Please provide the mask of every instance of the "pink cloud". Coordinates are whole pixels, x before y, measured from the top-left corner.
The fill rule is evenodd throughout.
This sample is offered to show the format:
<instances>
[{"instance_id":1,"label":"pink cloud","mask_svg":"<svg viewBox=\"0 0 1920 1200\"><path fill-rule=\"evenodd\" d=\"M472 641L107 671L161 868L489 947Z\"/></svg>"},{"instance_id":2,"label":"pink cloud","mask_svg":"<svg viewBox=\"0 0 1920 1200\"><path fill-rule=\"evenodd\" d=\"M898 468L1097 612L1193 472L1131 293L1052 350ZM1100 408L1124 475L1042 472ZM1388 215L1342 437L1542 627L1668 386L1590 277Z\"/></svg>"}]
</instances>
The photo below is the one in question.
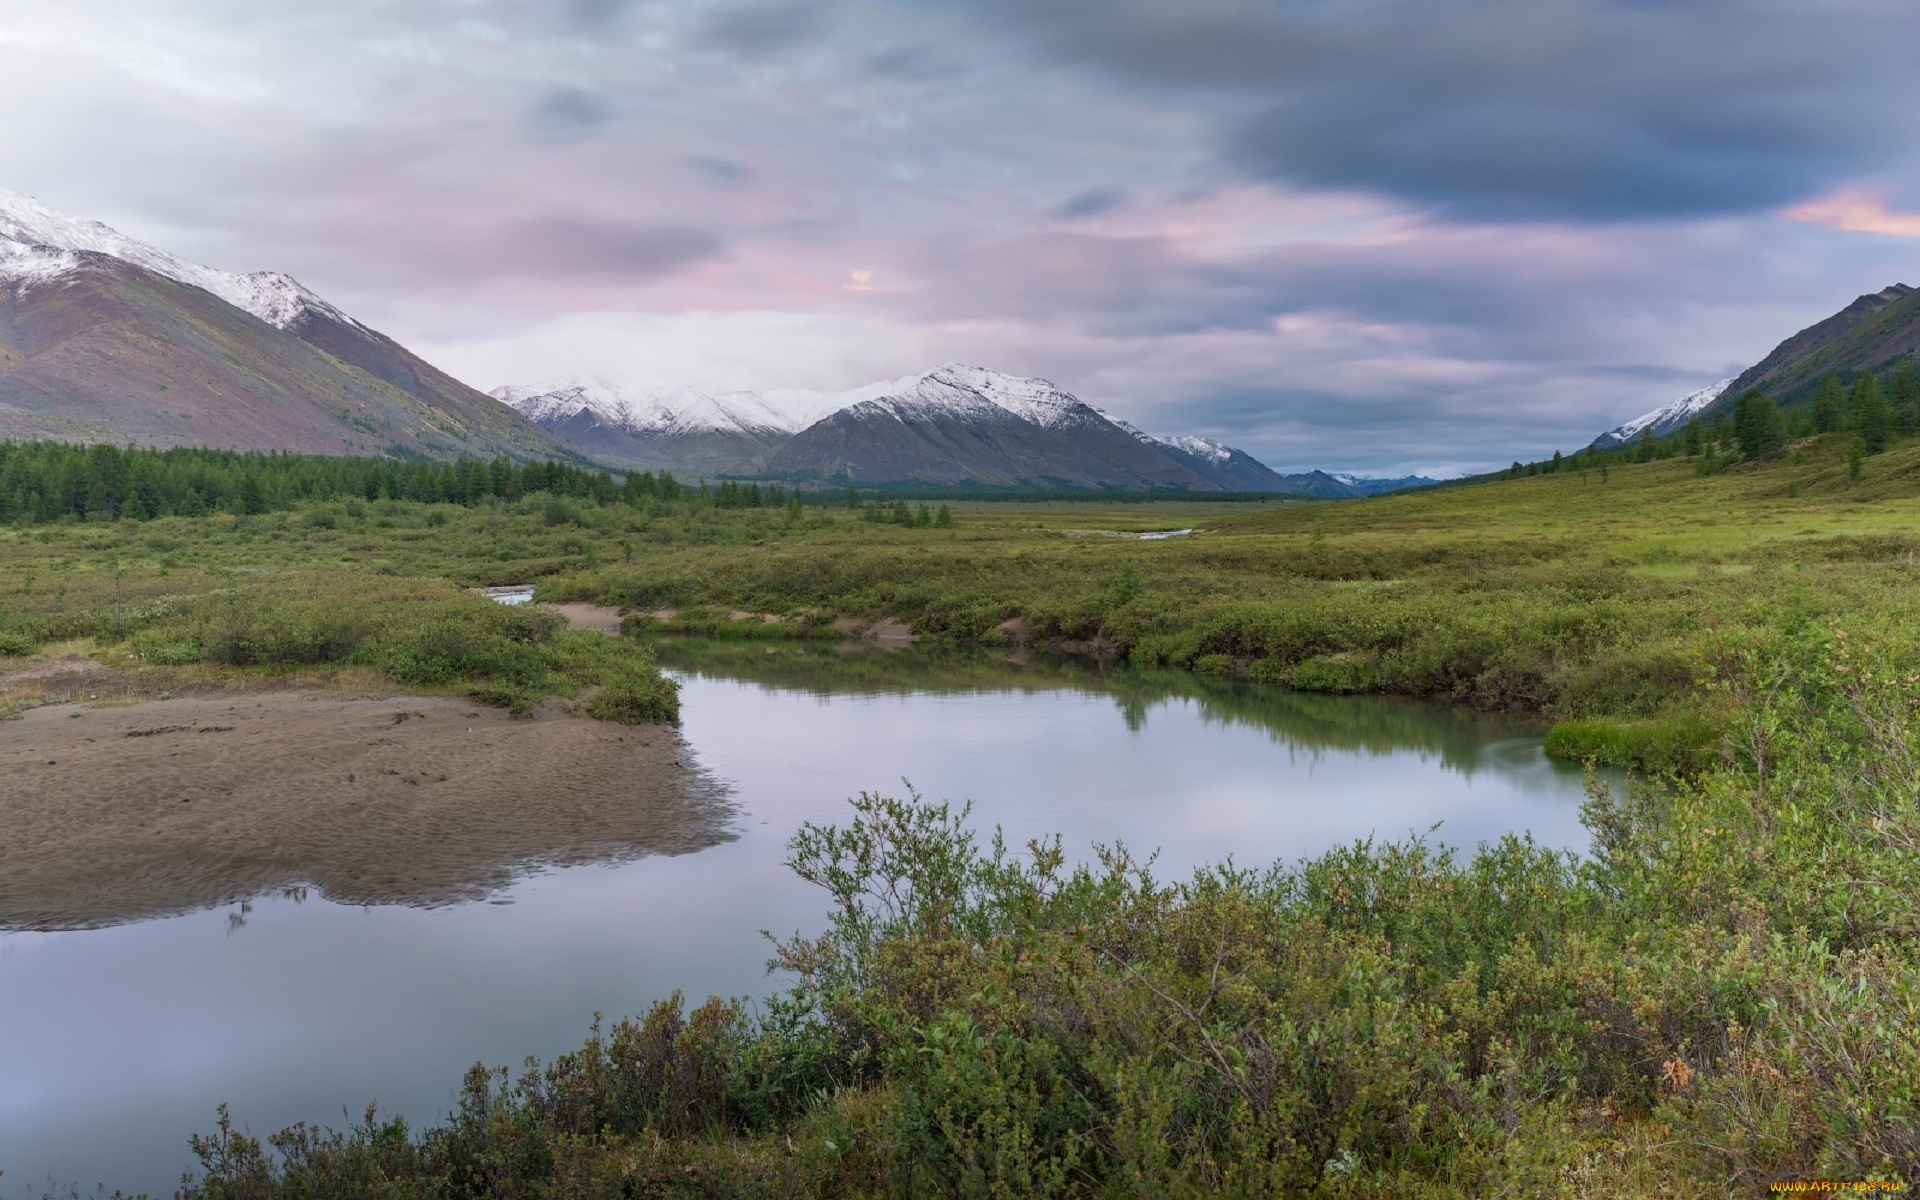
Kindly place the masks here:
<instances>
[{"instance_id":1,"label":"pink cloud","mask_svg":"<svg viewBox=\"0 0 1920 1200\"><path fill-rule=\"evenodd\" d=\"M1907 238L1920 238L1920 214L1894 212L1889 210L1883 193L1866 189L1846 189L1825 197L1781 210L1780 215L1789 220L1847 232L1860 232Z\"/></svg>"}]
</instances>

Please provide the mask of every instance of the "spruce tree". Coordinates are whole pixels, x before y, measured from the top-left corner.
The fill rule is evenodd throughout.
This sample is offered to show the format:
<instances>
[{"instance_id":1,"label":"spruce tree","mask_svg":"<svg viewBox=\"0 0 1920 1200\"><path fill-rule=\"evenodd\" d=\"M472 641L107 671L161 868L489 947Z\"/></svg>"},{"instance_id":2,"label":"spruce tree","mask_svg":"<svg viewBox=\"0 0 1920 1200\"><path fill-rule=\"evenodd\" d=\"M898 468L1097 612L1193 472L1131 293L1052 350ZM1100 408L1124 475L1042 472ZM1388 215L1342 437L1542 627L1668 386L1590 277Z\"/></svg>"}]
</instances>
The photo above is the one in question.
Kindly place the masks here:
<instances>
[{"instance_id":1,"label":"spruce tree","mask_svg":"<svg viewBox=\"0 0 1920 1200\"><path fill-rule=\"evenodd\" d=\"M1826 433L1838 431L1843 425L1843 407L1846 401L1845 389L1836 376L1828 375L1823 382L1815 400L1813 408L1814 425L1817 432Z\"/></svg>"},{"instance_id":2,"label":"spruce tree","mask_svg":"<svg viewBox=\"0 0 1920 1200\"><path fill-rule=\"evenodd\" d=\"M1889 377L1885 388L1894 424L1903 434L1912 434L1920 423L1920 369L1916 368L1913 357L1903 358Z\"/></svg>"},{"instance_id":3,"label":"spruce tree","mask_svg":"<svg viewBox=\"0 0 1920 1200\"><path fill-rule=\"evenodd\" d=\"M1704 448L1704 427L1697 416L1689 419L1685 427L1683 437L1684 452L1687 457L1698 457Z\"/></svg>"},{"instance_id":4,"label":"spruce tree","mask_svg":"<svg viewBox=\"0 0 1920 1200\"><path fill-rule=\"evenodd\" d=\"M1784 423L1778 408L1770 398L1757 389L1748 389L1739 399L1734 420L1736 441L1744 458L1756 460L1778 456L1785 444Z\"/></svg>"},{"instance_id":5,"label":"spruce tree","mask_svg":"<svg viewBox=\"0 0 1920 1200\"><path fill-rule=\"evenodd\" d=\"M1865 453L1871 455L1886 449L1890 426L1890 416L1885 398L1872 373L1868 370L1855 384L1850 395L1850 411L1852 427L1859 436Z\"/></svg>"}]
</instances>

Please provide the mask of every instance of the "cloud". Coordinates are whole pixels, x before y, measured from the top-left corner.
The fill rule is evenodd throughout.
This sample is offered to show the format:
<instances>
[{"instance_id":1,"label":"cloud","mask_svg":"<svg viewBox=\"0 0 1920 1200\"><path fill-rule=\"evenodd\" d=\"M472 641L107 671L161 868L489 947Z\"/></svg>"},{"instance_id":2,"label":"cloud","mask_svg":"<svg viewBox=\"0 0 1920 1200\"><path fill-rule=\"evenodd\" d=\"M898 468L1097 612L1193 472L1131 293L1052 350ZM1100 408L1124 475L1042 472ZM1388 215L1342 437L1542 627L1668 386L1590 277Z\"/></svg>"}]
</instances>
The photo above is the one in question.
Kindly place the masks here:
<instances>
[{"instance_id":1,"label":"cloud","mask_svg":"<svg viewBox=\"0 0 1920 1200\"><path fill-rule=\"evenodd\" d=\"M561 143L579 142L592 137L615 118L614 106L604 97L581 88L561 87L547 92L532 105L528 114L529 123L537 137Z\"/></svg>"},{"instance_id":2,"label":"cloud","mask_svg":"<svg viewBox=\"0 0 1920 1200\"><path fill-rule=\"evenodd\" d=\"M1213 107L1226 159L1251 176L1304 186L1373 189L1429 210L1472 219L1656 219L1769 210L1911 154L1915 77L1902 62L1920 27L1920 9L1865 0L1831 5L1693 0L1638 4L1607 0L1382 0L1360 5L1210 0L1172 7L1153 0L974 0L974 8L997 27L1022 35L1047 59L1083 66Z\"/></svg>"},{"instance_id":3,"label":"cloud","mask_svg":"<svg viewBox=\"0 0 1920 1200\"><path fill-rule=\"evenodd\" d=\"M625 280L648 279L671 273L695 262L720 255L724 244L710 232L693 227L633 223L586 218L555 216L526 220L505 228L499 243L500 252L484 265L502 272L522 271L542 275L607 276Z\"/></svg>"},{"instance_id":4,"label":"cloud","mask_svg":"<svg viewBox=\"0 0 1920 1200\"><path fill-rule=\"evenodd\" d=\"M1056 216L1064 220L1072 220L1103 215L1124 206L1128 198L1122 189L1107 187L1083 191L1061 203L1054 211Z\"/></svg>"},{"instance_id":5,"label":"cloud","mask_svg":"<svg viewBox=\"0 0 1920 1200\"><path fill-rule=\"evenodd\" d=\"M752 4L724 9L708 15L701 24L699 39L703 44L728 50L749 58L770 56L811 38L820 32L825 22L825 10L822 5L807 3L776 3L772 4Z\"/></svg>"},{"instance_id":6,"label":"cloud","mask_svg":"<svg viewBox=\"0 0 1920 1200\"><path fill-rule=\"evenodd\" d=\"M717 187L733 188L742 186L752 180L755 171L746 164L735 160L705 155L688 155L685 161L706 180Z\"/></svg>"},{"instance_id":7,"label":"cloud","mask_svg":"<svg viewBox=\"0 0 1920 1200\"><path fill-rule=\"evenodd\" d=\"M1784 209L1780 215L1786 219L1846 232L1862 232L1902 238L1920 238L1920 214L1894 212L1889 210L1885 193L1866 189L1846 189L1828 196Z\"/></svg>"},{"instance_id":8,"label":"cloud","mask_svg":"<svg viewBox=\"0 0 1920 1200\"><path fill-rule=\"evenodd\" d=\"M229 270L281 269L484 387L582 368L628 382L842 387L955 359L1048 378L1150 430L1218 435L1278 465L1384 469L1531 459L1754 362L1782 337L1893 279L1920 276L1920 239L1891 197L1920 194L1911 112L1920 80L1904 63L1920 12L1903 0L1189 0L810 0L560 0L348 0L305 8L196 0L15 0L0 31L0 75L31 101L0 126L7 185Z\"/></svg>"}]
</instances>

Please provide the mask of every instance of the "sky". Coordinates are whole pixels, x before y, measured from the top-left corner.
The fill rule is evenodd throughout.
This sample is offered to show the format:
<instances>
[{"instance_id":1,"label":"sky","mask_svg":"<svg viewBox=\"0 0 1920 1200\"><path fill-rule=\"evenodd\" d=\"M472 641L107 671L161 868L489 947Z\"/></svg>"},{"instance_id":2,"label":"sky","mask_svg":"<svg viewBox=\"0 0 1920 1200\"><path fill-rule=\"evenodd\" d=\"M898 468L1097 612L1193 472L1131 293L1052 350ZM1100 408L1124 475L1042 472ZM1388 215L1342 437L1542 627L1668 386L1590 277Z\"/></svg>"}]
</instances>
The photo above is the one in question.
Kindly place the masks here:
<instances>
[{"instance_id":1,"label":"sky","mask_svg":"<svg viewBox=\"0 0 1920 1200\"><path fill-rule=\"evenodd\" d=\"M478 388L585 375L628 386L845 388L957 361L1046 379L1152 432L1203 434L1242 447L1276 468L1447 475L1543 456L1754 363L1785 336L1894 281L1920 284L1919 6L1908 0L1080 0L338 0L304 6L243 0L0 0L0 72L10 99L0 130L0 183L222 269L284 271Z\"/></svg>"}]
</instances>

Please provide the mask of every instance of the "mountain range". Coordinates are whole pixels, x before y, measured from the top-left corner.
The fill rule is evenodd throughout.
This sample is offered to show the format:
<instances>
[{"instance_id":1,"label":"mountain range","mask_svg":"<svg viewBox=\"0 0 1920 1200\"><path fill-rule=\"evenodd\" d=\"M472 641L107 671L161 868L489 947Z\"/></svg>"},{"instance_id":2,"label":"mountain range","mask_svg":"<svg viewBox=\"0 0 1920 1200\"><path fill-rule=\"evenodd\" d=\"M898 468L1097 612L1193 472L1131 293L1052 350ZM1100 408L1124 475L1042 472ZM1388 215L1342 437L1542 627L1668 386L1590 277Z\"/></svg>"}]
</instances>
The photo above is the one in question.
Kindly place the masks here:
<instances>
[{"instance_id":1,"label":"mountain range","mask_svg":"<svg viewBox=\"0 0 1920 1200\"><path fill-rule=\"evenodd\" d=\"M101 223L64 214L20 193L0 191L0 437L438 458L506 455L518 459L579 456L559 439L488 396L454 379L281 273L235 274L208 268L125 236Z\"/></svg>"},{"instance_id":2,"label":"mountain range","mask_svg":"<svg viewBox=\"0 0 1920 1200\"><path fill-rule=\"evenodd\" d=\"M496 389L492 395L597 459L630 468L814 482L1046 489L1130 489L1255 492L1350 497L1432 481L1340 479L1321 472L1281 475L1239 449L1197 436L1156 437L1098 410L1043 379L1023 378L958 363L922 373L837 392L785 389L708 394L687 387L628 391L585 380Z\"/></svg>"},{"instance_id":3,"label":"mountain range","mask_svg":"<svg viewBox=\"0 0 1920 1200\"><path fill-rule=\"evenodd\" d=\"M665 468L690 476L735 476L822 483L894 483L991 488L1257 492L1348 498L1432 482L1421 478L1378 480L1311 472L1283 476L1237 448L1194 435L1154 436L1085 403L1050 383L957 364L841 392L790 389L710 395L687 388L624 391L589 381L481 393L439 370L283 273L237 274L205 266L15 192L0 191L0 437L411 458L568 458L620 468Z\"/></svg>"},{"instance_id":4,"label":"mountain range","mask_svg":"<svg viewBox=\"0 0 1920 1200\"><path fill-rule=\"evenodd\" d=\"M1848 383L1866 370L1883 372L1920 349L1920 291L1898 282L1877 292L1861 296L1831 316L1785 339L1760 361L1734 377L1716 383L1603 433L1591 445L1602 450L1645 436L1663 437L1680 429L1694 416L1707 417L1729 407L1749 389L1760 389L1783 407L1794 408L1810 404L1822 381L1831 373Z\"/></svg>"}]
</instances>

